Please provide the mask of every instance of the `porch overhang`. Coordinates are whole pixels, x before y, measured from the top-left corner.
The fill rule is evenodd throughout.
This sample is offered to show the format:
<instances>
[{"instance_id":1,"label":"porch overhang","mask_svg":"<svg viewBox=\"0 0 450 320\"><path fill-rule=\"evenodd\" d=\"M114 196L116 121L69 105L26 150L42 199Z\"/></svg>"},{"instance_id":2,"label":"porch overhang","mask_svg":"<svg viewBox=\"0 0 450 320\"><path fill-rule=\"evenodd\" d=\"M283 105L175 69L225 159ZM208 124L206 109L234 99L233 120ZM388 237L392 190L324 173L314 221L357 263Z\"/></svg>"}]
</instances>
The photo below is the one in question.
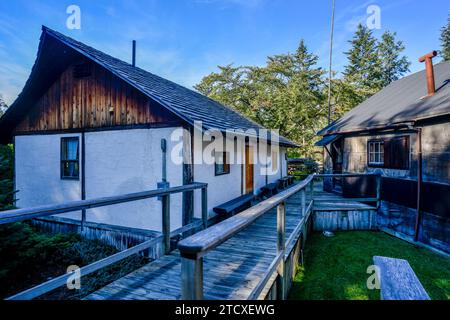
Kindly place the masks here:
<instances>
[{"instance_id":1,"label":"porch overhang","mask_svg":"<svg viewBox=\"0 0 450 320\"><path fill-rule=\"evenodd\" d=\"M319 141L314 145L316 146L323 147L327 146L327 145L332 143L341 137L340 136L340 135L335 134L337 135L329 135L325 136Z\"/></svg>"}]
</instances>

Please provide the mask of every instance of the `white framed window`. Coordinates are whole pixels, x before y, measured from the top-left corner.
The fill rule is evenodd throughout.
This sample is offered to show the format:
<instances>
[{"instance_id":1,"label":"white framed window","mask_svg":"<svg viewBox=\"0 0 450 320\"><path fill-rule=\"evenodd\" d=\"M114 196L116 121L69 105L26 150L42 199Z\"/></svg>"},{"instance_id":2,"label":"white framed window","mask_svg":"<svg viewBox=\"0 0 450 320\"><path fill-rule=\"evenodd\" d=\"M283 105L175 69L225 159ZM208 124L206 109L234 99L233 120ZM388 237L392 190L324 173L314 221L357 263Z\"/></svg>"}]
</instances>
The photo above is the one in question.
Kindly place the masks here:
<instances>
[{"instance_id":1,"label":"white framed window","mask_svg":"<svg viewBox=\"0 0 450 320\"><path fill-rule=\"evenodd\" d=\"M368 165L371 166L383 166L384 164L384 142L379 140L368 141Z\"/></svg>"}]
</instances>

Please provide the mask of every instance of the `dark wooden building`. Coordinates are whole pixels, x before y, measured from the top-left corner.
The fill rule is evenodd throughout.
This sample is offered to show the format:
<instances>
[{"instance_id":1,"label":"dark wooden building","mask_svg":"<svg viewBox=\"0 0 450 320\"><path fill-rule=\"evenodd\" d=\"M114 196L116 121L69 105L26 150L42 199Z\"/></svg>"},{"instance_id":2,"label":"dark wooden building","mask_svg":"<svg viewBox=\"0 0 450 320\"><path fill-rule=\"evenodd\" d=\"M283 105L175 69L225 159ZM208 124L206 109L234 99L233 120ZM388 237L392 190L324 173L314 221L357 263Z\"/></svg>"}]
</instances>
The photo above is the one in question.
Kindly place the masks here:
<instances>
[{"instance_id":1,"label":"dark wooden building","mask_svg":"<svg viewBox=\"0 0 450 320\"><path fill-rule=\"evenodd\" d=\"M420 59L429 60L426 70L410 75L391 84L319 132L323 139L317 144L324 147L324 168L327 173L378 173L382 175L381 195L383 200L378 215L378 222L380 227L408 238L415 239L444 251L450 252L450 61L438 63L433 67L431 59L435 56L434 52ZM374 192L371 184L360 179L331 179L326 184L327 188L350 197L357 194Z\"/></svg>"}]
</instances>

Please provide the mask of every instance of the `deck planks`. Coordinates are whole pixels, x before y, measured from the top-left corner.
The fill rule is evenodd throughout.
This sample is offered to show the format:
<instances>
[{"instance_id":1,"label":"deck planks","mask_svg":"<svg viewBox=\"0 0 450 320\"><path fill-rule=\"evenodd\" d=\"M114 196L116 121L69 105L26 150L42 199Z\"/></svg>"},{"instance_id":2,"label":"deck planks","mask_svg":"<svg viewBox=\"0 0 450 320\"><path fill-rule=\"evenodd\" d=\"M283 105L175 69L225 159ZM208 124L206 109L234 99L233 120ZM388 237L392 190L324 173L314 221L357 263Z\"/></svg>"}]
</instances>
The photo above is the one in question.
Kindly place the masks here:
<instances>
[{"instance_id":1,"label":"deck planks","mask_svg":"<svg viewBox=\"0 0 450 320\"><path fill-rule=\"evenodd\" d=\"M248 298L253 290L262 279L276 255L277 231L276 210L274 209L257 219L254 223L207 254L204 258L204 298L210 300L243 300ZM171 253L136 270L93 293L85 298L89 300L170 300L181 299L181 260L179 251L175 250ZM300 206L302 197L297 193L286 201L286 240L295 231L302 218ZM342 201L341 197L328 193L318 192L317 197L323 197L327 201ZM307 205L310 200L310 196L307 192L306 197Z\"/></svg>"}]
</instances>

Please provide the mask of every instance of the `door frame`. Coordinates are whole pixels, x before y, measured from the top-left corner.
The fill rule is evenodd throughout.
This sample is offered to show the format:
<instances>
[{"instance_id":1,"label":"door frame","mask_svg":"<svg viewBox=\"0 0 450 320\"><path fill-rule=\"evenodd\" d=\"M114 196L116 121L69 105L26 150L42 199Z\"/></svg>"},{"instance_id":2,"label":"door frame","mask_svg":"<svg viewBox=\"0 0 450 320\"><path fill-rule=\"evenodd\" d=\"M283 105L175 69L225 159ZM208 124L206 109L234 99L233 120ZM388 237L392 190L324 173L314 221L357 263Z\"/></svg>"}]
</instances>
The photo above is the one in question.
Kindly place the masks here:
<instances>
[{"instance_id":1,"label":"door frame","mask_svg":"<svg viewBox=\"0 0 450 320\"><path fill-rule=\"evenodd\" d=\"M243 175L243 185L243 194L254 193L254 182L255 184L254 177L254 147L248 143L246 143L244 149L244 154ZM251 189L249 186L250 181L248 181L249 176L248 174L251 169Z\"/></svg>"}]
</instances>

